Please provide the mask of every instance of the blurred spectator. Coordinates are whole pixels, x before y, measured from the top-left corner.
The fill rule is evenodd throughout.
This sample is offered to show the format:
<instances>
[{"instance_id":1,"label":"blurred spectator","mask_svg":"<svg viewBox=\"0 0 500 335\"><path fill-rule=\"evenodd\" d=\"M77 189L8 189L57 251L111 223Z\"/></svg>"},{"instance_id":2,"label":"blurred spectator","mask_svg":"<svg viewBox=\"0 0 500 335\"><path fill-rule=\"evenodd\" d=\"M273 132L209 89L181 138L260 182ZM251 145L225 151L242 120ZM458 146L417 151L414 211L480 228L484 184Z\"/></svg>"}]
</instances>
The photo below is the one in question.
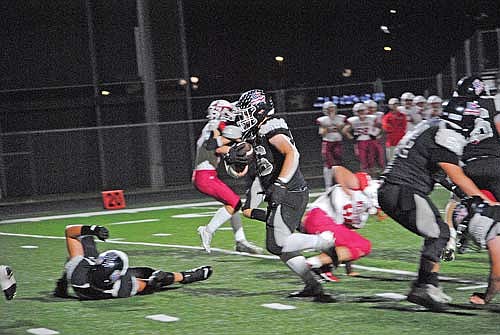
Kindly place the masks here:
<instances>
[{"instance_id":1,"label":"blurred spectator","mask_svg":"<svg viewBox=\"0 0 500 335\"><path fill-rule=\"evenodd\" d=\"M317 118L316 122L319 126L318 134L322 137L322 143L321 152L324 164L323 168L323 172L325 187L326 190L332 186L332 166L342 164L343 148L342 139L343 139L341 131L345 124L345 115L337 115L337 106L332 102L328 101L323 104L322 110L325 115Z\"/></svg>"},{"instance_id":2,"label":"blurred spectator","mask_svg":"<svg viewBox=\"0 0 500 335\"><path fill-rule=\"evenodd\" d=\"M414 98L413 103L415 107L417 113L420 115L421 119L424 119L424 112L426 109L426 103L427 101L425 97L421 95L419 95Z\"/></svg>"},{"instance_id":3,"label":"blurred spectator","mask_svg":"<svg viewBox=\"0 0 500 335\"><path fill-rule=\"evenodd\" d=\"M405 114L407 119L407 131L411 131L417 123L418 124L423 118L418 114L415 106L414 105L413 101L415 97L413 93L409 92L406 92L401 95L401 106L398 107L399 111Z\"/></svg>"},{"instance_id":4,"label":"blurred spectator","mask_svg":"<svg viewBox=\"0 0 500 335\"><path fill-rule=\"evenodd\" d=\"M431 95L427 100L427 104L428 108L425 110L424 114L424 118L426 119L430 119L440 117L440 116L442 112L442 100L439 96L435 95Z\"/></svg>"},{"instance_id":5,"label":"blurred spectator","mask_svg":"<svg viewBox=\"0 0 500 335\"><path fill-rule=\"evenodd\" d=\"M374 174L377 174L382 171L385 166L384 142L382 128L382 117L384 116L384 112L378 111L378 104L372 100L368 100L364 102L367 108L368 115L372 115L376 116L375 122L374 126L370 129L370 133L371 137L376 139L371 143L373 152L374 150L375 159L381 171L370 171Z\"/></svg>"},{"instance_id":6,"label":"blurred spectator","mask_svg":"<svg viewBox=\"0 0 500 335\"><path fill-rule=\"evenodd\" d=\"M386 134L386 152L388 162L393 158L395 149L398 143L405 134L407 126L407 119L405 114L400 111L398 107L400 101L396 98L390 98L388 104L389 108L389 112L382 117L382 126Z\"/></svg>"}]
</instances>

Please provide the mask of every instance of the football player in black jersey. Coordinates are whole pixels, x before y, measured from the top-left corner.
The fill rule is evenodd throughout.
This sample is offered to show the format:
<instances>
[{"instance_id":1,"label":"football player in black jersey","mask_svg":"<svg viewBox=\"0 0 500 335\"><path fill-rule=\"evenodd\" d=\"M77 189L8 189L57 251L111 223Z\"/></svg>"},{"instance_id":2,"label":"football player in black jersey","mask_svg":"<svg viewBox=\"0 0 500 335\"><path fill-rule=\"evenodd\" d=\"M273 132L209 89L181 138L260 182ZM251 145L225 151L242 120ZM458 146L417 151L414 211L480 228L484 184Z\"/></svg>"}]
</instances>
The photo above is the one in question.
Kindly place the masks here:
<instances>
[{"instance_id":1,"label":"football player in black jersey","mask_svg":"<svg viewBox=\"0 0 500 335\"><path fill-rule=\"evenodd\" d=\"M478 196L488 202L487 198L470 178L466 176L459 164L459 160L476 124L476 120L480 115L480 106L460 97L454 97L445 108L441 120L420 122L411 132L406 134L397 146L395 157L382 175L383 183L378 194L380 206L388 215L407 229L424 238L424 245L421 252L420 263L417 279L408 295L407 300L434 310L443 310L452 299L440 289L438 277L440 257L450 237L450 229L441 217L439 211L429 196L434 186L433 175L440 169L468 196Z\"/></svg>"},{"instance_id":2,"label":"football player in black jersey","mask_svg":"<svg viewBox=\"0 0 500 335\"><path fill-rule=\"evenodd\" d=\"M463 78L458 82L455 96L465 99L471 104L479 104L481 111L481 118L477 121L474 129L471 134L469 142L466 146L461 160L465 165L463 168L466 175L472 179L480 189L489 191L497 201L500 199L500 120L500 114L496 112L493 97L487 95L487 90L481 89L485 87L480 77L473 76ZM448 204L446 209L447 213L447 221L450 226L451 223L451 214L457 203L457 198L452 198ZM463 252L467 249L466 245L468 242L464 235L458 239L460 247L458 252ZM451 256L443 260L454 260L455 245L450 241L447 254Z\"/></svg>"},{"instance_id":3,"label":"football player in black jersey","mask_svg":"<svg viewBox=\"0 0 500 335\"><path fill-rule=\"evenodd\" d=\"M180 272L166 272L148 267L130 267L128 257L124 252L116 250L109 250L98 254L94 240L94 236L103 241L109 237L109 231L103 226L91 225L70 225L65 228L66 244L69 255L69 259L65 265L65 270L62 278L58 280L54 295L58 297L69 297L67 288L69 284L80 300L91 300L129 297L134 295L151 293L176 282L185 284L208 279L212 273L212 268L208 266L202 266L191 270Z\"/></svg>"},{"instance_id":4,"label":"football player in black jersey","mask_svg":"<svg viewBox=\"0 0 500 335\"><path fill-rule=\"evenodd\" d=\"M285 120L274 116L274 107L270 95L259 89L254 89L243 93L236 104L236 123L242 130L244 139L251 138L255 154L257 173L268 204L266 220L266 247L269 252L279 256L282 261L304 281L305 287L302 291L293 293L290 297L313 297L315 301L324 302L331 302L335 300L329 295L324 293L321 285L311 270L307 266L305 257L301 255L300 250L311 249L329 251L333 249L334 238L332 233L328 232L317 235L309 235L295 232L298 227L307 205L309 190L299 167L299 153L296 147L291 133ZM254 213L264 213L261 209ZM251 217L255 216L252 209Z\"/></svg>"}]
</instances>

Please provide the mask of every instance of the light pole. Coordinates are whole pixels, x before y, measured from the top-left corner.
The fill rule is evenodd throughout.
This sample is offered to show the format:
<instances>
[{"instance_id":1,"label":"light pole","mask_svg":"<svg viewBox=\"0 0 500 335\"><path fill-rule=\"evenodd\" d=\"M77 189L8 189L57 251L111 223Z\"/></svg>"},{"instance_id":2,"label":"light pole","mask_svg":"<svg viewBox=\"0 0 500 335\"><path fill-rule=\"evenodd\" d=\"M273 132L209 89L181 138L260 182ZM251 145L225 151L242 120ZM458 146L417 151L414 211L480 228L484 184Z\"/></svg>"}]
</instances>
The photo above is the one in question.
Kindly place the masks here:
<instances>
[{"instance_id":1,"label":"light pole","mask_svg":"<svg viewBox=\"0 0 500 335\"><path fill-rule=\"evenodd\" d=\"M284 57L282 56L276 56L275 59L278 65L279 77L279 89L283 89L284 87L284 65L283 67Z\"/></svg>"}]
</instances>

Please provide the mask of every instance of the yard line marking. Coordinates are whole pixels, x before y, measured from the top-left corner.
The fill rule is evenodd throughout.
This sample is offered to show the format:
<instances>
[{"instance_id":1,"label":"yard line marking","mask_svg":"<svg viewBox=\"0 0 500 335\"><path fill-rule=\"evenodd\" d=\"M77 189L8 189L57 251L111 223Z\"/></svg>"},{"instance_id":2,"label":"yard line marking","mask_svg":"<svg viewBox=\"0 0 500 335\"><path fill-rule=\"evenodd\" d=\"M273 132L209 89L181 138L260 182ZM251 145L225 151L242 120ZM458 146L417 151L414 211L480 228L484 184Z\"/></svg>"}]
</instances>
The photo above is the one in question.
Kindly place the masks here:
<instances>
[{"instance_id":1,"label":"yard line marking","mask_svg":"<svg viewBox=\"0 0 500 335\"><path fill-rule=\"evenodd\" d=\"M231 231L234 229L231 227L220 227L222 228L218 228L217 230L222 231Z\"/></svg>"},{"instance_id":2,"label":"yard line marking","mask_svg":"<svg viewBox=\"0 0 500 335\"><path fill-rule=\"evenodd\" d=\"M31 328L33 329L28 329L27 332L32 334L39 335L51 335L60 334L58 333L60 332L45 328Z\"/></svg>"},{"instance_id":3,"label":"yard line marking","mask_svg":"<svg viewBox=\"0 0 500 335\"><path fill-rule=\"evenodd\" d=\"M179 318L177 317L170 316L163 314L159 314L155 315L151 315L144 317L155 321L166 322L174 322L179 320Z\"/></svg>"},{"instance_id":4,"label":"yard line marking","mask_svg":"<svg viewBox=\"0 0 500 335\"><path fill-rule=\"evenodd\" d=\"M279 310L290 310L298 308L296 306L288 305L277 303L270 303L268 304L261 304L261 306L272 309Z\"/></svg>"},{"instance_id":5,"label":"yard line marking","mask_svg":"<svg viewBox=\"0 0 500 335\"><path fill-rule=\"evenodd\" d=\"M389 292L387 293L382 293L374 294L377 296L390 299L397 300L404 300L408 297L405 295L399 294L397 293Z\"/></svg>"},{"instance_id":6,"label":"yard line marking","mask_svg":"<svg viewBox=\"0 0 500 335\"><path fill-rule=\"evenodd\" d=\"M464 287L459 287L455 289L457 290L470 290L482 288L487 288L488 286L487 284L483 284L483 285L470 286Z\"/></svg>"},{"instance_id":7,"label":"yard line marking","mask_svg":"<svg viewBox=\"0 0 500 335\"><path fill-rule=\"evenodd\" d=\"M111 223L105 224L108 225L115 225L132 224L137 223L152 222L156 222L161 220L159 219L143 219L143 220L125 221Z\"/></svg>"},{"instance_id":8,"label":"yard line marking","mask_svg":"<svg viewBox=\"0 0 500 335\"><path fill-rule=\"evenodd\" d=\"M135 245L161 247L197 250L206 250L202 247L198 246L193 246L170 244L124 241L112 241L108 240L105 242L97 240L95 242L102 243L112 244ZM369 271L406 275L416 277L417 273L408 271L371 267L353 264L352 267L358 269ZM266 255L252 254L217 248L211 248L211 250L220 252L225 254L238 255L255 258L279 260L279 257L274 255ZM12 233L0 232L0 235L19 237L41 238L50 239L66 239L62 236L56 236L36 235ZM469 280L464 280L459 278L439 276L439 279L445 281L456 281L456 282L482 285L486 283Z\"/></svg>"},{"instance_id":9,"label":"yard line marking","mask_svg":"<svg viewBox=\"0 0 500 335\"><path fill-rule=\"evenodd\" d=\"M156 234L152 234L152 236L163 237L167 236L171 236L173 234L167 233L154 233Z\"/></svg>"},{"instance_id":10,"label":"yard line marking","mask_svg":"<svg viewBox=\"0 0 500 335\"><path fill-rule=\"evenodd\" d=\"M30 245L24 245L20 246L20 248L29 249L35 249L39 248L38 246Z\"/></svg>"}]
</instances>

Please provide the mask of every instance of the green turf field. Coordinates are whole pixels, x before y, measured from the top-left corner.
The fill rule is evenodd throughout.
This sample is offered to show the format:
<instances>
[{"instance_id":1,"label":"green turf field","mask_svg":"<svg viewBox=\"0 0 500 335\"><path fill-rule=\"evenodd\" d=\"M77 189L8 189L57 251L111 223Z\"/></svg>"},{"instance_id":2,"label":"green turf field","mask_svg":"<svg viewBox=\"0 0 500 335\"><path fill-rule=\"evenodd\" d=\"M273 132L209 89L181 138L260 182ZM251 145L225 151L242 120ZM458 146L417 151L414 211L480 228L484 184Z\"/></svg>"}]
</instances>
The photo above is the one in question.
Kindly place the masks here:
<instances>
[{"instance_id":1,"label":"green turf field","mask_svg":"<svg viewBox=\"0 0 500 335\"><path fill-rule=\"evenodd\" d=\"M9 264L14 269L18 284L18 296L10 303L0 298L0 334L27 334L28 329L45 328L57 331L61 334L310 334L319 333L332 334L500 334L499 297L487 308L474 308L468 305L468 296L475 290L466 288L486 281L488 269L488 254L474 252L458 256L457 261L443 264L441 275L456 278L442 283L446 293L452 296L457 306L445 313L431 313L404 301L398 301L376 296L383 293L406 294L413 276L402 272L383 272L387 270L416 271L421 240L389 219L379 222L374 216L360 232L373 242L373 253L355 263L371 269L358 268L361 277L344 277L342 267L336 270L341 282L325 284L325 289L339 300L335 304L321 304L285 297L288 293L303 288L301 283L279 260L258 258L233 253L232 230L221 230L214 236L212 247L228 251L214 251L208 255L201 249L196 227L206 224L218 206L208 205L201 207L174 208L118 214L44 220L0 225L0 264ZM98 244L99 250L118 249L127 252L132 265L146 265L172 271L180 271L206 264L213 265L214 273L210 280L187 285L174 285L171 289L150 295L103 301L88 301L54 298L51 294L66 258L64 227L69 224L101 224L109 228L113 241ZM244 220L247 238L263 247L265 228L261 222ZM163 314L179 318L177 322L165 323L146 319L147 315ZM290 310L273 310L260 305L275 303L296 307ZM434 198L442 209L448 194L441 190L434 193ZM159 233L172 234L167 236L152 236ZM145 222L126 223L141 220Z\"/></svg>"}]
</instances>

